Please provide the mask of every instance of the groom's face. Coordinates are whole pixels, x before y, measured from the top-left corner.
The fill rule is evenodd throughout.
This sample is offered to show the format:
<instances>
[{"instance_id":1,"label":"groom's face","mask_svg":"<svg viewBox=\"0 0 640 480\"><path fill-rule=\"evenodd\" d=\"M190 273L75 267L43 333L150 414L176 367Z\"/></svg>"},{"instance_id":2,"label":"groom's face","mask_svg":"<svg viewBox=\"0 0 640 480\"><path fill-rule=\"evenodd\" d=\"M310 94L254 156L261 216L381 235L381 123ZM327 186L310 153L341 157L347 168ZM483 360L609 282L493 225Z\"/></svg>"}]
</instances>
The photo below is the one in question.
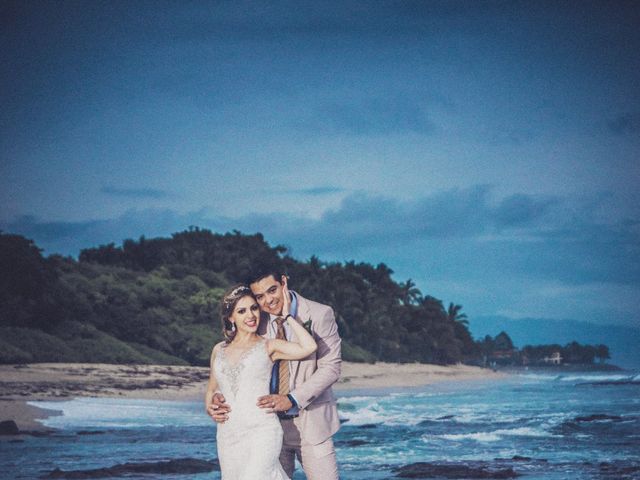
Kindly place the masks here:
<instances>
[{"instance_id":1,"label":"groom's face","mask_svg":"<svg viewBox=\"0 0 640 480\"><path fill-rule=\"evenodd\" d=\"M269 275L251 284L250 287L261 309L265 312L274 315L280 315L283 307L283 284L275 279L273 275Z\"/></svg>"}]
</instances>

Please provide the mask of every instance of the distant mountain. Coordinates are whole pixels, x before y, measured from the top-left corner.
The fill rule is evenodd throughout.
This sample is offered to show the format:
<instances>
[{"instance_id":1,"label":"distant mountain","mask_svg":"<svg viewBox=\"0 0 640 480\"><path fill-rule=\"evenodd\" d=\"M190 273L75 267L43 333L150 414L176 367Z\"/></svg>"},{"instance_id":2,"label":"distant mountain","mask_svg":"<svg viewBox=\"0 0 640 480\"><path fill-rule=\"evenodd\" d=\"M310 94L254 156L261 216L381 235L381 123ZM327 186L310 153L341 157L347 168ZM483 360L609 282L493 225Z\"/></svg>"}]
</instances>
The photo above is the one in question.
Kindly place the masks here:
<instances>
[{"instance_id":1,"label":"distant mountain","mask_svg":"<svg viewBox=\"0 0 640 480\"><path fill-rule=\"evenodd\" d=\"M501 331L507 332L516 346L521 348L527 345L549 344L556 343L563 345L574 340L580 343L593 344L606 344L610 349L612 358L610 362L625 368L640 368L640 328L609 324L603 325L574 320L560 320L537 318L514 319L502 316L481 316L472 318L468 325L474 338L482 338L486 335L494 336Z\"/></svg>"}]
</instances>

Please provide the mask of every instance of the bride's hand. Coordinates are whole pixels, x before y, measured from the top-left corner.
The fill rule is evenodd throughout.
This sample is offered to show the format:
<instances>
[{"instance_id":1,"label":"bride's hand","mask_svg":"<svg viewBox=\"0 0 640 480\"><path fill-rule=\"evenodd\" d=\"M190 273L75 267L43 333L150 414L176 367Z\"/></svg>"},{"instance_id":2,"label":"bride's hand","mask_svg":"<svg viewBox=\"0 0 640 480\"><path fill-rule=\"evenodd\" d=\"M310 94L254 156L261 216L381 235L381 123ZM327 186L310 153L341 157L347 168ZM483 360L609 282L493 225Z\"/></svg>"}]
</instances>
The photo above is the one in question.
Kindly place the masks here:
<instances>
[{"instance_id":1,"label":"bride's hand","mask_svg":"<svg viewBox=\"0 0 640 480\"><path fill-rule=\"evenodd\" d=\"M291 296L290 292L288 288L287 277L283 275L283 305L281 317L285 317L290 314L291 300Z\"/></svg>"}]
</instances>

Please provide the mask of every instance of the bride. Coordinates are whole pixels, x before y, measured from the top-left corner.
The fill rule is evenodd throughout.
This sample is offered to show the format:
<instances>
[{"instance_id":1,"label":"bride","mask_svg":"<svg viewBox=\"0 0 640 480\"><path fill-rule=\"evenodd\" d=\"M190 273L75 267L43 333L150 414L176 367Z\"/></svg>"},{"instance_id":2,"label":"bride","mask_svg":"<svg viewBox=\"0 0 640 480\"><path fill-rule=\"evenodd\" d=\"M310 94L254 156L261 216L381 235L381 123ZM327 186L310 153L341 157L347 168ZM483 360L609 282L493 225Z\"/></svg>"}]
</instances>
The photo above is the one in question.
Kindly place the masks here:
<instances>
[{"instance_id":1,"label":"bride","mask_svg":"<svg viewBox=\"0 0 640 480\"><path fill-rule=\"evenodd\" d=\"M299 360L312 354L317 348L315 340L289 313L290 301L285 302L282 315L297 339L297 343L279 339L263 339L257 333L260 316L260 309L249 288L244 285L238 285L226 292L221 302L221 314L225 341L216 345L212 350L210 375L205 401L206 412L212 416L215 408L211 401L216 392L220 392L233 408L225 422L218 424L217 431L218 456L223 480L289 480L279 462L283 434L281 425L275 412L257 407L257 398L268 394L273 362L277 360ZM287 300L291 297L286 291L284 296Z\"/></svg>"}]
</instances>

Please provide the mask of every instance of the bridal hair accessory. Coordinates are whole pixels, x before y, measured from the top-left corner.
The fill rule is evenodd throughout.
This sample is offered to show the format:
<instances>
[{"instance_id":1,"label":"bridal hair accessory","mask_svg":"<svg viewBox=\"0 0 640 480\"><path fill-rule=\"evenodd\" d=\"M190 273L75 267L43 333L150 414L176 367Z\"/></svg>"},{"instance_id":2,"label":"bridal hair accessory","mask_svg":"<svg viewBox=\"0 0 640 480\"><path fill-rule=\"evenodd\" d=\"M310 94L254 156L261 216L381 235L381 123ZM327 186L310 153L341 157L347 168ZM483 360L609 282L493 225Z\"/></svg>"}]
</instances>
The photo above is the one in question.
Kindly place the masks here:
<instances>
[{"instance_id":1,"label":"bridal hair accessory","mask_svg":"<svg viewBox=\"0 0 640 480\"><path fill-rule=\"evenodd\" d=\"M247 295L252 295L251 291L248 287L244 285L240 285L235 288L228 293L223 297L223 305L225 310L230 309L228 308L233 308L238 299Z\"/></svg>"}]
</instances>

